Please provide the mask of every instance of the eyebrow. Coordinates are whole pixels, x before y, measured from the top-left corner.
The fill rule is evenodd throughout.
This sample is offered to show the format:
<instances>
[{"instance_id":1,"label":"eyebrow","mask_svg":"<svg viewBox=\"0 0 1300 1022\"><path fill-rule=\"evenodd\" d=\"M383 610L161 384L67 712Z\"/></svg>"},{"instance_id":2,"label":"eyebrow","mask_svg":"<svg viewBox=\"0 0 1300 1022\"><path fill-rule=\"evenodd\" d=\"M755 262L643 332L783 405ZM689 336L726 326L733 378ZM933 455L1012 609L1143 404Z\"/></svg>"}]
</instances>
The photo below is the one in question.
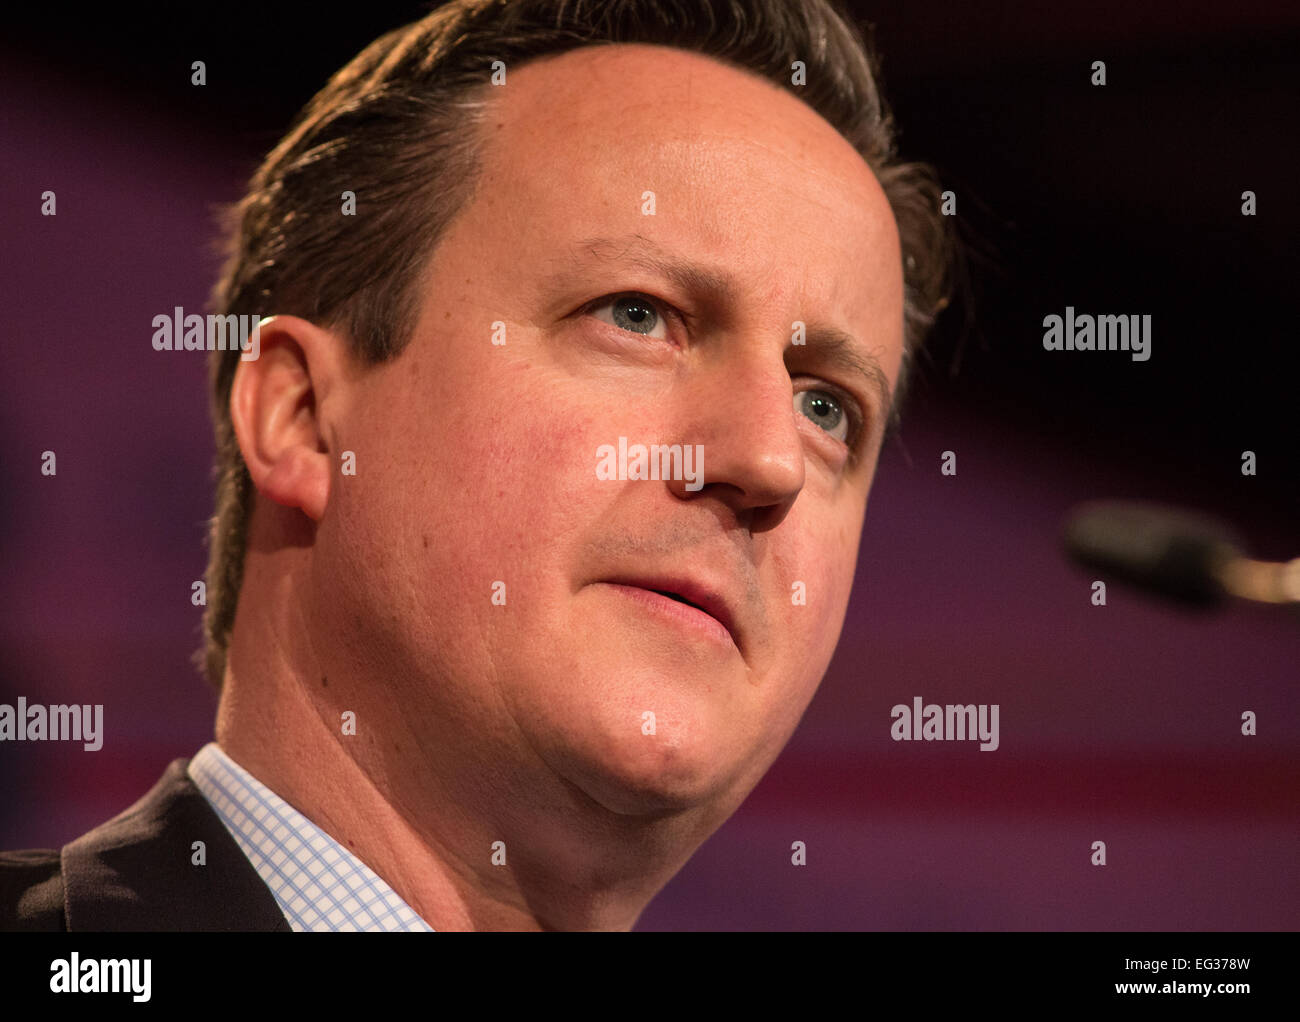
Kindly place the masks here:
<instances>
[{"instance_id":1,"label":"eyebrow","mask_svg":"<svg viewBox=\"0 0 1300 1022\"><path fill-rule=\"evenodd\" d=\"M733 275L697 264L680 260L666 253L644 235L636 234L625 238L593 237L574 243L576 256L630 265L651 271L671 281L686 293L707 295L717 300L734 301L741 290ZM859 376L878 394L880 405L879 421L888 421L893 399L887 377L878 359L868 351L862 349L851 334L830 326L811 326L806 331L807 346L833 367Z\"/></svg>"},{"instance_id":2,"label":"eyebrow","mask_svg":"<svg viewBox=\"0 0 1300 1022\"><path fill-rule=\"evenodd\" d=\"M859 349L852 335L832 327L810 327L807 332L807 339L810 345L816 347L825 361L843 371L860 375L878 395L880 403L879 419L883 422L889 419L892 403L892 396L887 378L877 358L869 352Z\"/></svg>"}]
</instances>

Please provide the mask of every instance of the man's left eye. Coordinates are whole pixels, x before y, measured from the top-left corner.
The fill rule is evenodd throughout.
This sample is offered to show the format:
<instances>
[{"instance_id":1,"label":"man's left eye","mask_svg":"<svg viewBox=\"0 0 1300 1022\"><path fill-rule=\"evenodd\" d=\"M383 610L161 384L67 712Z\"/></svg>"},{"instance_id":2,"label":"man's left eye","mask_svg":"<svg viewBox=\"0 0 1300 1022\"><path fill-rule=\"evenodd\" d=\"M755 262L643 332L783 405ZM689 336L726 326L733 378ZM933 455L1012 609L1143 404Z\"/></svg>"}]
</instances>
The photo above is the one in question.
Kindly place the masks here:
<instances>
[{"instance_id":1,"label":"man's left eye","mask_svg":"<svg viewBox=\"0 0 1300 1022\"><path fill-rule=\"evenodd\" d=\"M588 312L605 322L627 331L656 339L667 339L665 321L656 302L641 294L631 293L616 296L609 300L600 300L600 304L594 304L588 308Z\"/></svg>"},{"instance_id":2,"label":"man's left eye","mask_svg":"<svg viewBox=\"0 0 1300 1022\"><path fill-rule=\"evenodd\" d=\"M811 389L794 393L794 408L842 442L847 442L849 427L849 417L835 396L823 390Z\"/></svg>"}]
</instances>

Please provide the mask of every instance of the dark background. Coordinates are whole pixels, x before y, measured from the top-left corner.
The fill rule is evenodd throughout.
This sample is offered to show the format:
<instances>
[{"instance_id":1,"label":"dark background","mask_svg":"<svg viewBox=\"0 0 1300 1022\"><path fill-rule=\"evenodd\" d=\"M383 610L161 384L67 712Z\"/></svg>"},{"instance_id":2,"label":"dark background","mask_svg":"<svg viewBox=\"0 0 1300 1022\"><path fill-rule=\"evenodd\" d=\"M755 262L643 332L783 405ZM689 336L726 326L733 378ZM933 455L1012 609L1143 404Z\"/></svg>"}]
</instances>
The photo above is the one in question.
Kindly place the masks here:
<instances>
[{"instance_id":1,"label":"dark background","mask_svg":"<svg viewBox=\"0 0 1300 1022\"><path fill-rule=\"evenodd\" d=\"M1090 605L1091 575L1071 568L1059 552L1060 524L1074 503L1100 495L1164 500L1224 517L1258 557L1300 556L1295 234L1300 6L1280 3L895 3L851 5L874 24L904 157L933 162L956 195L969 283L940 323L898 439L886 449L871 497L853 600L835 662L793 741L745 805L647 909L639 928L1293 929L1300 924L1299 621L1281 610L1243 605L1204 615L1167 607L1112 584L1106 608ZM371 3L346 10L237 2L181 8L11 9L0 49L0 258L3 284L0 701L105 703L105 748L90 754L74 743L0 744L0 848L58 846L128 805L175 759L210 739L214 701L187 658L201 640L189 583L203 576L212 454L202 355L152 351L150 319L161 310L202 308L216 273L214 208L237 198L257 161L326 78L375 36L421 15L420 5ZM924 700L1001 705L1001 747L890 741L890 706ZM1042 318L1076 312L1152 315L1152 356L1042 350ZM40 451L57 452L58 477L40 476ZM808 866L790 866L791 841L807 842ZM43 190L57 191L58 216L39 215ZM1089 865L1092 841L1107 842L1108 866ZM1242 710L1258 714L1258 736L1240 735ZM207 62L207 86L190 86L192 60ZM1108 85L1090 85L1091 61L1106 61ZM958 475L939 475L942 451L957 453ZM1241 451L1257 453L1258 475L1241 476ZM1242 191L1257 193L1258 215L1241 216Z\"/></svg>"}]
</instances>

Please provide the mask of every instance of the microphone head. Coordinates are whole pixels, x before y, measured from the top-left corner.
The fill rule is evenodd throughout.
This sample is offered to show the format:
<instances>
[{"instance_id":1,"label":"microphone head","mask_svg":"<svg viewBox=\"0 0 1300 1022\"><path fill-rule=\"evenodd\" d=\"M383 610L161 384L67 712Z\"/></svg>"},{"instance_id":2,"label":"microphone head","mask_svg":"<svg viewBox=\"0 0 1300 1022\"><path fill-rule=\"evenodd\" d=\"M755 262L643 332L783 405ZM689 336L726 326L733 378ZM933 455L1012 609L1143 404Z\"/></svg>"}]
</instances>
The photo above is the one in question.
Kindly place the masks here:
<instances>
[{"instance_id":1,"label":"microphone head","mask_svg":"<svg viewBox=\"0 0 1300 1022\"><path fill-rule=\"evenodd\" d=\"M1080 565L1188 606L1213 606L1226 596L1218 571L1225 562L1241 557L1239 540L1226 525L1214 518L1173 507L1148 502L1102 501L1085 504L1074 510L1065 527L1063 539L1067 552Z\"/></svg>"}]
</instances>

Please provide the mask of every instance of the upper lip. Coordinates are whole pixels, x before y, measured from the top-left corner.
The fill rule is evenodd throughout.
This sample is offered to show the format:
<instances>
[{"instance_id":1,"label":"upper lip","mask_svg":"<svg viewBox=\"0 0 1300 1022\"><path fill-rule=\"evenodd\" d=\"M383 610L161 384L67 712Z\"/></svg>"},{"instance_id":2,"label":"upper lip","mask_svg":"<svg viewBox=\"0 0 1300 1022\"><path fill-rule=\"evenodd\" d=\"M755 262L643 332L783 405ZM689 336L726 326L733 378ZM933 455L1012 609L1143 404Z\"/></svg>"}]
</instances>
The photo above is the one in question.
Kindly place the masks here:
<instances>
[{"instance_id":1,"label":"upper lip","mask_svg":"<svg viewBox=\"0 0 1300 1022\"><path fill-rule=\"evenodd\" d=\"M680 597L716 619L726 628L739 649L741 645L741 634L738 627L737 617L721 586L706 580L674 575L640 575L615 577L603 580L608 583L636 587Z\"/></svg>"}]
</instances>

